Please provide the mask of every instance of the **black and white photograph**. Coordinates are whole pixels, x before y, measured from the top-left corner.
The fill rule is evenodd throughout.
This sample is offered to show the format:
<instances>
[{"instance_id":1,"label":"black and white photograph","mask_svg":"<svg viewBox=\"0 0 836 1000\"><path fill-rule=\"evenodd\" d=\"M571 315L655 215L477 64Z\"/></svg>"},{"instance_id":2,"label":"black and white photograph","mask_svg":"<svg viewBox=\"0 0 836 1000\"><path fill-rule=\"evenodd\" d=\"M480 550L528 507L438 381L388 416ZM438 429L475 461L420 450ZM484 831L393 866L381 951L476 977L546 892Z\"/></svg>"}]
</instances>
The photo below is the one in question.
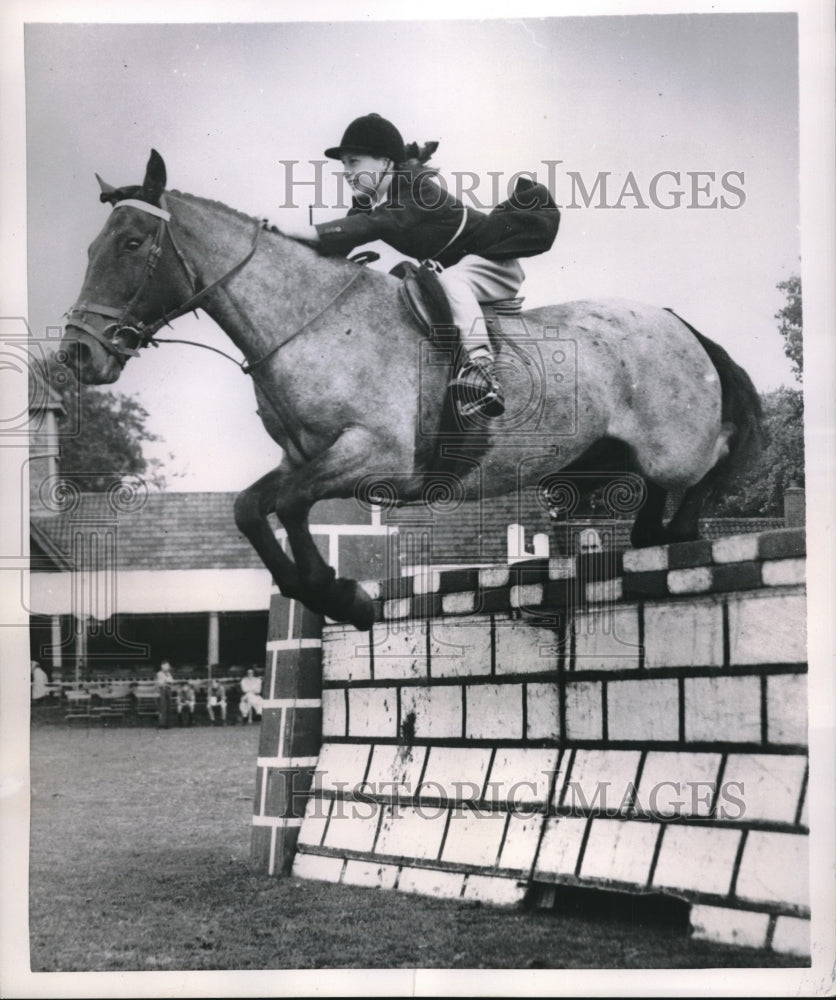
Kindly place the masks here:
<instances>
[{"instance_id":1,"label":"black and white photograph","mask_svg":"<svg viewBox=\"0 0 836 1000\"><path fill-rule=\"evenodd\" d=\"M834 288L834 10L826 3L563 4L286 2L109 4L13 1L3 11L2 309L0 313L2 520L2 878L0 993L11 996L831 995L834 988L834 430L836 315Z\"/></svg>"}]
</instances>

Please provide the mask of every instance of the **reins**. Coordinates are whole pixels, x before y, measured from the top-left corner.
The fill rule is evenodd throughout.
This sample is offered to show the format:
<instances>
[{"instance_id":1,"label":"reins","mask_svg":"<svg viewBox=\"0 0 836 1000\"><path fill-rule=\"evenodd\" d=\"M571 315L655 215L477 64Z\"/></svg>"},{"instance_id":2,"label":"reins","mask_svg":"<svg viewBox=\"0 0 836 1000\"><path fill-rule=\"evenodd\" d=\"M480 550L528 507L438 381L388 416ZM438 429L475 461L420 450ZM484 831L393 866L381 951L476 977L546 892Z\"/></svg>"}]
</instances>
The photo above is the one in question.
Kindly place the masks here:
<instances>
[{"instance_id":1,"label":"reins","mask_svg":"<svg viewBox=\"0 0 836 1000\"><path fill-rule=\"evenodd\" d=\"M67 314L70 324L83 330L97 341L123 365L128 358L138 356L138 349L167 343L182 344L202 348L218 354L235 364L245 374L249 375L312 325L353 285L364 270L360 266L347 283L317 312L287 337L254 362L240 361L223 351L201 342L182 339L155 337L158 331L186 313L197 309L206 296L236 275L250 262L258 248L260 234L267 224L258 222L252 245L247 254L227 271L208 285L198 289L195 273L178 245L171 227L171 214L165 207L158 207L137 199L126 199L116 203L112 208L131 207L157 217L159 221L155 239L148 253L144 275L137 290L123 310L95 303L78 302ZM154 273L161 255L163 239L166 232L194 293L183 303L151 324L133 320L131 311ZM99 330L81 318L85 313L115 320ZM125 330L136 337L136 349L115 342L115 338Z\"/></svg>"}]
</instances>

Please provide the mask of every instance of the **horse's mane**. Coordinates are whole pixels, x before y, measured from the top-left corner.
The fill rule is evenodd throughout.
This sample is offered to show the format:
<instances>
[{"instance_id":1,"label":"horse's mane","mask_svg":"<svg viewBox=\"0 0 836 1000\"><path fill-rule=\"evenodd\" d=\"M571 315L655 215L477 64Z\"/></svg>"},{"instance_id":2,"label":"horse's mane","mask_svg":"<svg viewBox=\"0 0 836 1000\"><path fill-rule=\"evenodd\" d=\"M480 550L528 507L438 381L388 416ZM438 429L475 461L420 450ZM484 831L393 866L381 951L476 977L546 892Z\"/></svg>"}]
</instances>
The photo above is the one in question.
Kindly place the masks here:
<instances>
[{"instance_id":1,"label":"horse's mane","mask_svg":"<svg viewBox=\"0 0 836 1000\"><path fill-rule=\"evenodd\" d=\"M234 208L220 201L182 191L176 189L172 189L165 192L172 196L182 198L188 201L195 201L220 210L242 221L248 221L254 223L260 221L253 216Z\"/></svg>"}]
</instances>

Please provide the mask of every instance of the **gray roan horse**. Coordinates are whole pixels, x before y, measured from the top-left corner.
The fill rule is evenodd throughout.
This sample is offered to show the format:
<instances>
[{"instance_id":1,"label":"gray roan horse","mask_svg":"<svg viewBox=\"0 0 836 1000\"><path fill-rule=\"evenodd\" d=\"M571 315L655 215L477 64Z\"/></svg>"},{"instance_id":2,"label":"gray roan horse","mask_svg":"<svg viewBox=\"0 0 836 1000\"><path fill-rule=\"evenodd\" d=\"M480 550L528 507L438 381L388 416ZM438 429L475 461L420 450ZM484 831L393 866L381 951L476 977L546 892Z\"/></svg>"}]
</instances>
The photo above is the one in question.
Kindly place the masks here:
<instances>
[{"instance_id":1,"label":"gray roan horse","mask_svg":"<svg viewBox=\"0 0 836 1000\"><path fill-rule=\"evenodd\" d=\"M696 539L698 515L707 496L741 468L760 440L760 409L752 382L724 351L665 309L618 300L580 301L530 310L507 326L526 335L500 338L498 359L506 391L506 415L455 427L447 390L451 349L432 342L403 305L397 278L351 261L322 257L313 249L219 203L174 191L167 192L163 159L153 150L142 185L115 189L100 180L102 199L115 207L89 251L89 263L80 298L69 313L62 347L84 383L115 383L125 364L172 319L200 305L244 354L243 370L252 377L261 420L284 452L282 463L239 495L235 507L236 522L269 569L282 593L333 619L369 630L376 614L372 599L354 580L337 577L318 552L307 527L310 507L321 499L364 495L367 501L394 491L398 503L425 499L437 488L461 490L462 499L479 499L548 484L550 475L578 472L585 486L597 485L595 471L617 469L634 473L647 492L631 532L634 547ZM684 490L682 503L666 527L662 523L667 492ZM292 559L278 543L267 519L274 512L285 529Z\"/></svg>"}]
</instances>

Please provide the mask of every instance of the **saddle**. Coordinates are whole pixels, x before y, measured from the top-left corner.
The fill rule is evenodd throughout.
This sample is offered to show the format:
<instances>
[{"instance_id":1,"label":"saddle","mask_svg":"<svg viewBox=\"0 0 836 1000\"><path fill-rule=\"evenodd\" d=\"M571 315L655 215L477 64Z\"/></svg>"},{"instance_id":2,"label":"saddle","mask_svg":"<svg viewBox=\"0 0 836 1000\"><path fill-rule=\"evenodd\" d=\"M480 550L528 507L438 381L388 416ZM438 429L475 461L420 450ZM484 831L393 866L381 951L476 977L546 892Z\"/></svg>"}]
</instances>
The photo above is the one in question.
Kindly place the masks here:
<instances>
[{"instance_id":1,"label":"saddle","mask_svg":"<svg viewBox=\"0 0 836 1000\"><path fill-rule=\"evenodd\" d=\"M426 265L417 265L409 261L402 261L389 272L402 280L399 291L402 300L418 326L432 342L441 346L451 346L451 341L458 344L458 330L453 326L451 309L445 292L434 270ZM509 298L480 303L484 315L489 336L496 351L497 347L496 341L501 333L500 316L518 316L522 308L523 298Z\"/></svg>"}]
</instances>

